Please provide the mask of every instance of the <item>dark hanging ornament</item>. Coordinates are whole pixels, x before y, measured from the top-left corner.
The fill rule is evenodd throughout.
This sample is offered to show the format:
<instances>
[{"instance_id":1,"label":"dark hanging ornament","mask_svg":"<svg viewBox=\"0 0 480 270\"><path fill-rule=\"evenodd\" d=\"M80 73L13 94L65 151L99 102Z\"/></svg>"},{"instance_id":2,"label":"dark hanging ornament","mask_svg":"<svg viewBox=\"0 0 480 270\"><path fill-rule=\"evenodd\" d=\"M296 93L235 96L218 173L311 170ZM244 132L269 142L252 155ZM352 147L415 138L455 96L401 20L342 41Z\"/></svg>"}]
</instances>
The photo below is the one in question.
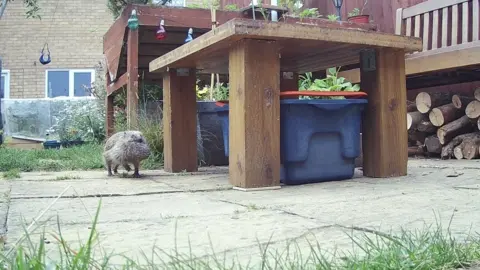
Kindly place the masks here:
<instances>
[{"instance_id":1,"label":"dark hanging ornament","mask_svg":"<svg viewBox=\"0 0 480 270\"><path fill-rule=\"evenodd\" d=\"M167 33L164 27L164 20L161 20L158 28L156 32L156 39L158 40L162 40L166 38L167 34Z\"/></svg>"},{"instance_id":2,"label":"dark hanging ornament","mask_svg":"<svg viewBox=\"0 0 480 270\"><path fill-rule=\"evenodd\" d=\"M50 63L51 62L51 58L50 53L48 46L48 43L45 43L43 49L42 47L41 55L39 59L39 61L42 65L46 65Z\"/></svg>"},{"instance_id":3,"label":"dark hanging ornament","mask_svg":"<svg viewBox=\"0 0 480 270\"><path fill-rule=\"evenodd\" d=\"M193 40L192 33L193 35L193 29L191 28L190 27L187 34L187 38L185 39L185 43L187 43Z\"/></svg>"}]
</instances>

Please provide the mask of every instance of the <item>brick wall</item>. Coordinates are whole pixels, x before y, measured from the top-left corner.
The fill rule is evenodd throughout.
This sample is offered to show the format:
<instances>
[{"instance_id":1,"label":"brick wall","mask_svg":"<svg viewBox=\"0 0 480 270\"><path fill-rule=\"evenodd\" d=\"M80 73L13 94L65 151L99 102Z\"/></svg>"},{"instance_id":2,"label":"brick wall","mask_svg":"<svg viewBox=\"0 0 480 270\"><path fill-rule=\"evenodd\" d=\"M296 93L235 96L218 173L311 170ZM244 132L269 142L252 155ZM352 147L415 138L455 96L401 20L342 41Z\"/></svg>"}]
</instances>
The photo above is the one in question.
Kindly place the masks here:
<instances>
[{"instance_id":1,"label":"brick wall","mask_svg":"<svg viewBox=\"0 0 480 270\"><path fill-rule=\"evenodd\" d=\"M0 54L4 62L3 68L10 71L10 98L45 98L45 69L80 69L93 68L103 57L103 36L113 22L113 16L109 13L105 0L40 0L39 4L41 9L39 13L42 19L26 19L23 1L16 1L9 3L0 22ZM45 66L39 63L40 52L45 42L48 42L53 62Z\"/></svg>"}]
</instances>

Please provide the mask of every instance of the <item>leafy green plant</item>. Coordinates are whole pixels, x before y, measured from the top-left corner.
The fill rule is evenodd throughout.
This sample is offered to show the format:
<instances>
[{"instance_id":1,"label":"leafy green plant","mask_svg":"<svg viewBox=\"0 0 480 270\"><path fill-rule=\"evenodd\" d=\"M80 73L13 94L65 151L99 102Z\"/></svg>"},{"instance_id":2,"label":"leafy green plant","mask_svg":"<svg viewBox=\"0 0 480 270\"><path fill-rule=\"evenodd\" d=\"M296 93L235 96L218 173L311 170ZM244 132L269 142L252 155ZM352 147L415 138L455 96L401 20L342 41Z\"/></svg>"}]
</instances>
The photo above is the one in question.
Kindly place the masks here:
<instances>
[{"instance_id":1,"label":"leafy green plant","mask_svg":"<svg viewBox=\"0 0 480 270\"><path fill-rule=\"evenodd\" d=\"M299 16L301 19L306 18L316 18L320 17L318 10L318 8L308 8L310 9L305 9L301 12L300 12Z\"/></svg>"},{"instance_id":2,"label":"leafy green plant","mask_svg":"<svg viewBox=\"0 0 480 270\"><path fill-rule=\"evenodd\" d=\"M224 8L225 10L232 11L237 11L238 9L237 5L235 4L228 4L230 5L226 5Z\"/></svg>"},{"instance_id":3,"label":"leafy green plant","mask_svg":"<svg viewBox=\"0 0 480 270\"><path fill-rule=\"evenodd\" d=\"M327 15L328 20L333 21L337 21L339 17L337 15L333 14L328 14L330 15Z\"/></svg>"},{"instance_id":4,"label":"leafy green plant","mask_svg":"<svg viewBox=\"0 0 480 270\"><path fill-rule=\"evenodd\" d=\"M224 85L224 83L221 83L216 86L216 90L214 91L213 96L214 100L218 101L221 100L228 100L229 98L229 85Z\"/></svg>"},{"instance_id":5,"label":"leafy green plant","mask_svg":"<svg viewBox=\"0 0 480 270\"><path fill-rule=\"evenodd\" d=\"M350 12L348 13L348 17L351 17L360 15L360 10L359 8L355 8Z\"/></svg>"},{"instance_id":6,"label":"leafy green plant","mask_svg":"<svg viewBox=\"0 0 480 270\"><path fill-rule=\"evenodd\" d=\"M327 71L328 73L325 79L316 79L312 81L311 75L306 74L305 76L301 76L300 90L317 91L359 91L361 87L357 84L353 85L352 83L347 81L344 77L338 77L338 73L341 68L329 68ZM334 97L309 97L305 96L301 99L346 99L342 96Z\"/></svg>"}]
</instances>

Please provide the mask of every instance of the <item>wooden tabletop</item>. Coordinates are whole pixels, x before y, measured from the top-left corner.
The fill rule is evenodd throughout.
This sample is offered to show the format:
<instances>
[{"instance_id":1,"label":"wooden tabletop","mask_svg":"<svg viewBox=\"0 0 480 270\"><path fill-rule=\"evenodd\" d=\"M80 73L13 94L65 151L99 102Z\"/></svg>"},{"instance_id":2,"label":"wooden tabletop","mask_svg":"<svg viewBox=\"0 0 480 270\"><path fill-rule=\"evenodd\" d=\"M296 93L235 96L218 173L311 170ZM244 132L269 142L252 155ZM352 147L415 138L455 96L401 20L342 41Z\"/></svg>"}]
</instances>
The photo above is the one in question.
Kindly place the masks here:
<instances>
[{"instance_id":1,"label":"wooden tabletop","mask_svg":"<svg viewBox=\"0 0 480 270\"><path fill-rule=\"evenodd\" d=\"M354 28L336 27L330 23L324 25L320 24L314 25L298 23L278 22L235 18L206 33L190 42L167 53L150 62L149 67L150 72L163 72L170 68L196 68L202 72L228 74L228 64L229 48L232 43L244 38L270 40L280 44L281 70L300 73L319 70L335 66L359 63L359 52L364 49L379 47L397 48L407 52L422 51L422 42L421 38L402 36Z\"/></svg>"}]
</instances>

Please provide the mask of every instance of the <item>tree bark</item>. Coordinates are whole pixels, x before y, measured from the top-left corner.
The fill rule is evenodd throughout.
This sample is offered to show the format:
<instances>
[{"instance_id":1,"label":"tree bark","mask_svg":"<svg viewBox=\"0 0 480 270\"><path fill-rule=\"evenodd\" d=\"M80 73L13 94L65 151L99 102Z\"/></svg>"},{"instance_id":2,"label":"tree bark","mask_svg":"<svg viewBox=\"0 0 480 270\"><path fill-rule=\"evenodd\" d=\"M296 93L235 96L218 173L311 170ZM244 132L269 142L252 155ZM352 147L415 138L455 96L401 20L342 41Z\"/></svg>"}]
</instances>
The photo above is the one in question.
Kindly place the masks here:
<instances>
[{"instance_id":1,"label":"tree bark","mask_svg":"<svg viewBox=\"0 0 480 270\"><path fill-rule=\"evenodd\" d=\"M453 95L452 98L452 104L453 104L455 108L463 110L465 110L465 109L470 102L474 100L474 98L462 96L457 95Z\"/></svg>"},{"instance_id":2,"label":"tree bark","mask_svg":"<svg viewBox=\"0 0 480 270\"><path fill-rule=\"evenodd\" d=\"M461 135L458 136L454 138L446 145L442 148L441 157L442 159L446 159L451 157L453 154L455 146L456 147L462 143L465 139L471 139L475 140L476 139L480 139L480 134L479 132L475 132L473 133L469 133Z\"/></svg>"},{"instance_id":3,"label":"tree bark","mask_svg":"<svg viewBox=\"0 0 480 270\"><path fill-rule=\"evenodd\" d=\"M454 148L453 152L453 156L458 160L459 160L463 159L462 146L462 142L460 145Z\"/></svg>"},{"instance_id":4,"label":"tree bark","mask_svg":"<svg viewBox=\"0 0 480 270\"><path fill-rule=\"evenodd\" d=\"M414 129L416 129L417 125L422 121L424 121L428 120L428 116L417 111L413 112L411 112L407 113L407 130Z\"/></svg>"},{"instance_id":5,"label":"tree bark","mask_svg":"<svg viewBox=\"0 0 480 270\"><path fill-rule=\"evenodd\" d=\"M449 123L441 127L437 130L437 135L441 144L444 145L457 136L463 134L474 131L471 120L465 115L466 116L464 116Z\"/></svg>"},{"instance_id":6,"label":"tree bark","mask_svg":"<svg viewBox=\"0 0 480 270\"><path fill-rule=\"evenodd\" d=\"M417 111L416 103L411 101L407 101L407 112L412 112Z\"/></svg>"},{"instance_id":7,"label":"tree bark","mask_svg":"<svg viewBox=\"0 0 480 270\"><path fill-rule=\"evenodd\" d=\"M411 146L413 147L408 147L408 156L425 156L426 153L425 152L422 146Z\"/></svg>"},{"instance_id":8,"label":"tree bark","mask_svg":"<svg viewBox=\"0 0 480 270\"><path fill-rule=\"evenodd\" d=\"M440 127L453 121L461 117L461 116L465 113L461 110L456 109L452 103L449 103L433 109L430 111L429 116L430 122L435 126Z\"/></svg>"},{"instance_id":9,"label":"tree bark","mask_svg":"<svg viewBox=\"0 0 480 270\"><path fill-rule=\"evenodd\" d=\"M417 142L422 145L425 143L426 136L430 135L423 132L419 132L418 130L411 129L413 130L408 130L408 138L410 141Z\"/></svg>"},{"instance_id":10,"label":"tree bark","mask_svg":"<svg viewBox=\"0 0 480 270\"><path fill-rule=\"evenodd\" d=\"M480 139L473 139L471 140L464 140L462 144L462 153L464 158L468 160L474 159L479 157L479 151L480 143Z\"/></svg>"},{"instance_id":11,"label":"tree bark","mask_svg":"<svg viewBox=\"0 0 480 270\"><path fill-rule=\"evenodd\" d=\"M417 110L422 113L427 113L433 108L441 106L446 104L451 103L452 97L452 95L448 93L444 93L440 92L432 93L420 92L416 97L416 102Z\"/></svg>"},{"instance_id":12,"label":"tree bark","mask_svg":"<svg viewBox=\"0 0 480 270\"><path fill-rule=\"evenodd\" d=\"M470 118L472 119L476 119L480 117L480 101L476 100L474 100L468 104L465 110L465 114Z\"/></svg>"},{"instance_id":13,"label":"tree bark","mask_svg":"<svg viewBox=\"0 0 480 270\"><path fill-rule=\"evenodd\" d=\"M437 136L438 135L434 135L427 137L425 140L425 145L429 153L440 154L442 150L442 146Z\"/></svg>"},{"instance_id":14,"label":"tree bark","mask_svg":"<svg viewBox=\"0 0 480 270\"><path fill-rule=\"evenodd\" d=\"M430 133L435 133L437 131L438 127L436 127L429 121L421 121L417 126L417 130L421 132Z\"/></svg>"}]
</instances>

